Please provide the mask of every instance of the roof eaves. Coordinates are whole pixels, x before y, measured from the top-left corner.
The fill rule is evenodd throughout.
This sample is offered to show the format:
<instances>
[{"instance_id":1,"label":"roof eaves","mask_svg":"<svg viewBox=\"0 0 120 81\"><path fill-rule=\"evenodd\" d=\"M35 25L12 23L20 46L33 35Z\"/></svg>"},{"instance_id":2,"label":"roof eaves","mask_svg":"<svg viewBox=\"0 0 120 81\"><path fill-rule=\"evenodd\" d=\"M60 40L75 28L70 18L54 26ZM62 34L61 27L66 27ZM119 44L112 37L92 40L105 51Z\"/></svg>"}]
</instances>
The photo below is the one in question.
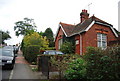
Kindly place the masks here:
<instances>
[{"instance_id":1,"label":"roof eaves","mask_svg":"<svg viewBox=\"0 0 120 81\"><path fill-rule=\"evenodd\" d=\"M119 37L115 30L114 29L112 25L107 24L100 22L97 21L94 23L99 24L110 27L113 32L117 38L118 37Z\"/></svg>"},{"instance_id":2,"label":"roof eaves","mask_svg":"<svg viewBox=\"0 0 120 81\"><path fill-rule=\"evenodd\" d=\"M90 25L84 30L87 31L94 25L95 21L92 21Z\"/></svg>"},{"instance_id":3,"label":"roof eaves","mask_svg":"<svg viewBox=\"0 0 120 81\"><path fill-rule=\"evenodd\" d=\"M63 28L61 24L60 25L60 26L66 37L68 37L68 36Z\"/></svg>"},{"instance_id":4,"label":"roof eaves","mask_svg":"<svg viewBox=\"0 0 120 81\"><path fill-rule=\"evenodd\" d=\"M95 21L96 24L104 25L105 26L109 26L109 27L113 25L106 24L98 21Z\"/></svg>"},{"instance_id":5,"label":"roof eaves","mask_svg":"<svg viewBox=\"0 0 120 81\"><path fill-rule=\"evenodd\" d=\"M55 36L54 43L55 41L57 36L60 28L61 28L67 38L67 35L64 30L61 24L62 23L59 23L57 31Z\"/></svg>"},{"instance_id":6,"label":"roof eaves","mask_svg":"<svg viewBox=\"0 0 120 81\"><path fill-rule=\"evenodd\" d=\"M117 38L118 37L119 37L115 30L114 30L112 26L110 27Z\"/></svg>"},{"instance_id":7,"label":"roof eaves","mask_svg":"<svg viewBox=\"0 0 120 81\"><path fill-rule=\"evenodd\" d=\"M74 33L67 37L75 36L74 35L80 34L87 31L83 30L77 33Z\"/></svg>"}]
</instances>

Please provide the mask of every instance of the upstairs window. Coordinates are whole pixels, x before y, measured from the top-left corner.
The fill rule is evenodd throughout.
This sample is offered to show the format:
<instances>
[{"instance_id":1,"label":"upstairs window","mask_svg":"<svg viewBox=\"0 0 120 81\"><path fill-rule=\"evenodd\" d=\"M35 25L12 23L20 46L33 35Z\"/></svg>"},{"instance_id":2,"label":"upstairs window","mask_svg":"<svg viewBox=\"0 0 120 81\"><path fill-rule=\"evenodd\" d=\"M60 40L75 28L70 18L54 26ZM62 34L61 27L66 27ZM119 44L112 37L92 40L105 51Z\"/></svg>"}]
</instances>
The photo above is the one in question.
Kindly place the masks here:
<instances>
[{"instance_id":1,"label":"upstairs window","mask_svg":"<svg viewBox=\"0 0 120 81\"><path fill-rule=\"evenodd\" d=\"M105 49L107 46L107 35L106 34L98 33L97 36L97 46L103 48L101 49Z\"/></svg>"}]
</instances>

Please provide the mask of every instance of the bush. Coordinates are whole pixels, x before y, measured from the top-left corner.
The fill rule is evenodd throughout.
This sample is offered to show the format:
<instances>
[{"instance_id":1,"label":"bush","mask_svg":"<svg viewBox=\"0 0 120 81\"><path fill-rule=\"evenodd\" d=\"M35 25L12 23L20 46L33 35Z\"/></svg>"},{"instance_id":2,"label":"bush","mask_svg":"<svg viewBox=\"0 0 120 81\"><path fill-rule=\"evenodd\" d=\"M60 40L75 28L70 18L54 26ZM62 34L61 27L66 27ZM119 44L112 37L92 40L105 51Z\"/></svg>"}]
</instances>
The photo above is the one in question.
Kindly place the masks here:
<instances>
[{"instance_id":1,"label":"bush","mask_svg":"<svg viewBox=\"0 0 120 81\"><path fill-rule=\"evenodd\" d=\"M87 50L87 51L85 55L85 59L87 62L87 77L85 78L91 79L92 78L97 79L101 77L100 75L99 68L101 66L100 63L99 65L100 61L99 59L102 57L102 53L103 54L101 49L92 47L88 47Z\"/></svg>"},{"instance_id":2,"label":"bush","mask_svg":"<svg viewBox=\"0 0 120 81\"><path fill-rule=\"evenodd\" d=\"M74 46L71 42L67 42L65 41L61 46L60 50L64 53L67 54L74 54L75 52L75 44Z\"/></svg>"},{"instance_id":3,"label":"bush","mask_svg":"<svg viewBox=\"0 0 120 81\"><path fill-rule=\"evenodd\" d=\"M87 62L87 78L90 79L118 79L119 77L120 70L117 69L120 68L120 59L119 61L120 56L120 52L119 49L120 51L120 46L115 46L117 47L109 47L105 50L99 49L101 48L88 47L87 52L85 55L85 59Z\"/></svg>"},{"instance_id":4,"label":"bush","mask_svg":"<svg viewBox=\"0 0 120 81\"><path fill-rule=\"evenodd\" d=\"M39 54L40 47L36 45L31 45L27 47L25 47L24 51L24 55L26 60L31 63L34 62L36 63L37 59L37 55Z\"/></svg>"},{"instance_id":5,"label":"bush","mask_svg":"<svg viewBox=\"0 0 120 81\"><path fill-rule=\"evenodd\" d=\"M75 59L80 58L82 57L79 55L66 54L64 55L55 55L50 58L50 60L51 66L52 66L58 70L59 72L59 78L61 79L66 78L64 76L66 73L66 69L70 68L69 67L69 63L73 62Z\"/></svg>"},{"instance_id":6,"label":"bush","mask_svg":"<svg viewBox=\"0 0 120 81\"><path fill-rule=\"evenodd\" d=\"M85 60L81 58L78 58L73 61L74 62L69 63L69 67L66 71L65 76L66 79L85 79L86 75L86 64Z\"/></svg>"},{"instance_id":7,"label":"bush","mask_svg":"<svg viewBox=\"0 0 120 81\"><path fill-rule=\"evenodd\" d=\"M26 60L31 63L34 62L36 63L37 57L37 56L39 53L40 48L42 50L47 49L49 44L47 38L45 37L43 37L36 32L33 32L33 33L25 35L23 39L21 44L21 48L23 52L23 56L24 55Z\"/></svg>"}]
</instances>

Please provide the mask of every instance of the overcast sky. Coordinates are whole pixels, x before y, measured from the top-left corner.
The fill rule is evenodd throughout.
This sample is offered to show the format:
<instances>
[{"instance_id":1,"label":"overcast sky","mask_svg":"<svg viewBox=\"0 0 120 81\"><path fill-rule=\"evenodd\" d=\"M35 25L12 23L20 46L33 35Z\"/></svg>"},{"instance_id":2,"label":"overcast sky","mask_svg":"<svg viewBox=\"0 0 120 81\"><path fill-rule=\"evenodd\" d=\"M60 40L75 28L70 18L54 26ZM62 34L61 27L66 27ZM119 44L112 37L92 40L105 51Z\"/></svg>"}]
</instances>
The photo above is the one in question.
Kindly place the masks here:
<instances>
[{"instance_id":1,"label":"overcast sky","mask_svg":"<svg viewBox=\"0 0 120 81\"><path fill-rule=\"evenodd\" d=\"M22 37L18 37L18 39L15 35L14 28L15 24L14 23L20 20L22 20L26 17L34 19L35 22L37 26L37 29L39 32L42 31L44 32L46 28L50 27L53 31L53 32L55 35L58 27L59 22L61 22L71 24L78 24L80 21L80 13L82 10L83 9L87 9L90 14L91 17L93 14L97 17L111 24L117 29L118 29L118 1L120 1L120 0L0 0L0 30L9 31L12 38L13 39L11 39L7 41L6 42L11 45L13 44L20 43L22 39Z\"/></svg>"}]
</instances>

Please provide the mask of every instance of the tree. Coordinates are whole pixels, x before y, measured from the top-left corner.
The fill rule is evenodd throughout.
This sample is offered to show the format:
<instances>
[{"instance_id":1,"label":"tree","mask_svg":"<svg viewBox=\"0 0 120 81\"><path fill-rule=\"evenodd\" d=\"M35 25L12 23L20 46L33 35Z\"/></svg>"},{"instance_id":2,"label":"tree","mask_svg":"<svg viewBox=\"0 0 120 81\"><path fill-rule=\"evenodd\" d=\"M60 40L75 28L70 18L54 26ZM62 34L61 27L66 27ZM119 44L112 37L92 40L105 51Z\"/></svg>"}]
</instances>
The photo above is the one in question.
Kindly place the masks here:
<instances>
[{"instance_id":1,"label":"tree","mask_svg":"<svg viewBox=\"0 0 120 81\"><path fill-rule=\"evenodd\" d=\"M48 41L46 37L43 37L36 32L31 33L33 34L28 34L24 36L24 38L22 42L22 47L23 55L24 55L26 60L31 63L34 62L36 63L37 55L41 54L39 53L41 49L42 50L48 49L48 45L49 45Z\"/></svg>"},{"instance_id":2,"label":"tree","mask_svg":"<svg viewBox=\"0 0 120 81\"><path fill-rule=\"evenodd\" d=\"M40 35L43 36L43 32L42 31L37 33Z\"/></svg>"},{"instance_id":3,"label":"tree","mask_svg":"<svg viewBox=\"0 0 120 81\"><path fill-rule=\"evenodd\" d=\"M54 43L53 40L54 42L53 32L51 28L47 28L43 34L43 36L46 36L49 41L49 47L54 47Z\"/></svg>"},{"instance_id":4,"label":"tree","mask_svg":"<svg viewBox=\"0 0 120 81\"><path fill-rule=\"evenodd\" d=\"M0 44L4 44L4 41L9 39L10 38L12 37L9 35L9 31L3 32L5 31L0 30L0 35L2 39L0 39Z\"/></svg>"},{"instance_id":5,"label":"tree","mask_svg":"<svg viewBox=\"0 0 120 81\"><path fill-rule=\"evenodd\" d=\"M40 49L47 49L49 44L46 37L43 37L36 32L32 33L34 34L29 34L25 36L24 37L23 41L25 46L35 45L39 45Z\"/></svg>"},{"instance_id":6,"label":"tree","mask_svg":"<svg viewBox=\"0 0 120 81\"><path fill-rule=\"evenodd\" d=\"M33 33L35 30L36 32L36 26L34 20L35 19L24 18L24 20L23 21L19 21L15 23L14 30L16 34L16 36L23 35L25 35Z\"/></svg>"}]
</instances>

